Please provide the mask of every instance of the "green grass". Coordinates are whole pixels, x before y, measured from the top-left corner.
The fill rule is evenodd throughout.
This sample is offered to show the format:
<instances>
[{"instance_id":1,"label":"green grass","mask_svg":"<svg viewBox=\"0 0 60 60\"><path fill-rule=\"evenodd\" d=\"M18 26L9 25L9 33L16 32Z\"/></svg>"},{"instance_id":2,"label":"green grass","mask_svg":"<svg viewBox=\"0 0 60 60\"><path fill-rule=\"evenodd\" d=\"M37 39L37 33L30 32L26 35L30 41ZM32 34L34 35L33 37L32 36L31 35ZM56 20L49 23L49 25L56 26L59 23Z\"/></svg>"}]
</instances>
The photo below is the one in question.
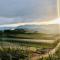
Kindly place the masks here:
<instances>
[{"instance_id":1,"label":"green grass","mask_svg":"<svg viewBox=\"0 0 60 60\"><path fill-rule=\"evenodd\" d=\"M48 43L39 43L39 44L36 44L36 43L27 43L27 42L16 42L16 41L7 41L7 40L6 41L2 41L0 40L0 46L2 47L0 48L0 53L3 53L3 57L5 55L5 57L6 59L5 60L9 58L6 58L6 56L7 54L13 55L14 54L16 55L15 53L18 50L18 53L21 54L19 56L22 56L22 57L20 57L22 59L25 58L25 57L29 59L30 54L32 56L31 54L33 54L30 51L23 50L23 46L25 46L27 49L28 47L33 47L36 48L36 49L39 48L39 49L43 49L43 48L54 48L57 45L57 43L54 43L54 44L48 44ZM9 46L9 45L13 47L16 46L17 48L15 49L15 48L10 49L10 48L6 48L4 47L5 46L5 44ZM49 56L49 58L42 58L40 60L42 60L42 59L46 60L46 59L48 60L53 58L52 56ZM22 52L21 49L19 47L22 47ZM1 45L3 43L3 46ZM10 43L10 44L7 44ZM12 45L12 44L14 44ZM27 57L26 57L27 56Z\"/></svg>"},{"instance_id":2,"label":"green grass","mask_svg":"<svg viewBox=\"0 0 60 60\"><path fill-rule=\"evenodd\" d=\"M21 41L13 40L0 40L0 46L3 42L4 45L4 41L5 42L13 44L20 46L25 46L38 48L54 48L57 44L58 42L52 44L46 43L40 43L28 42Z\"/></svg>"},{"instance_id":3,"label":"green grass","mask_svg":"<svg viewBox=\"0 0 60 60\"><path fill-rule=\"evenodd\" d=\"M49 37L49 35L44 35L46 34L43 35L39 33L35 34L7 34L9 35L6 34L0 35L0 39L1 37L5 37L8 38L6 37L11 38L16 38L19 39L17 38L22 39L41 39L50 40L54 40L56 39L52 36L53 37Z\"/></svg>"},{"instance_id":4,"label":"green grass","mask_svg":"<svg viewBox=\"0 0 60 60\"><path fill-rule=\"evenodd\" d=\"M53 39L51 40L55 39L52 37L48 37L48 35L38 33L36 34L20 34L12 35L12 37L20 38L25 39L45 39L49 40Z\"/></svg>"},{"instance_id":5,"label":"green grass","mask_svg":"<svg viewBox=\"0 0 60 60\"><path fill-rule=\"evenodd\" d=\"M13 59L13 60L19 60L19 59L22 59L23 60L28 58L29 52L28 51L27 52L22 50L24 50L16 49L16 50L15 49L11 49L11 48L3 48L4 47L0 48L0 57L2 60L10 60L10 59ZM15 57L15 58L14 58ZM14 59L13 58L14 58Z\"/></svg>"},{"instance_id":6,"label":"green grass","mask_svg":"<svg viewBox=\"0 0 60 60\"><path fill-rule=\"evenodd\" d=\"M24 33L22 32L21 34L21 31L11 30L13 31L7 30L3 32L1 30L0 33L0 37L4 36L5 37L14 38L27 39L44 39L51 40L52 39L53 41L54 37L52 35L50 38L50 34L42 33Z\"/></svg>"},{"instance_id":7,"label":"green grass","mask_svg":"<svg viewBox=\"0 0 60 60\"><path fill-rule=\"evenodd\" d=\"M5 56L6 59L3 60L9 60L6 55L8 54L12 55L16 55L16 51L18 56L18 52L20 57L18 58L23 60L24 58L25 60L26 55L28 59L29 57L29 55L33 53L30 53L30 51L24 51L22 48L22 50L18 47L23 47L21 48L25 47L28 48L29 47L33 47L37 49L40 48L38 49L42 49L47 48L45 49L50 48L54 48L57 44L59 42L52 43L54 44L42 43L36 43L24 42L22 41L23 42L19 41L16 40L17 41L13 40L7 40L9 39L5 40L0 40L0 46L1 46L0 50L0 54L1 58L0 56L1 59L3 56L3 59L5 54L6 58ZM11 32L6 33L6 32L2 34L1 33L0 31L0 39L4 37L14 38L25 39L40 39L51 40L52 39L53 41L54 37L46 37L50 34L38 33L22 33L24 34L17 32L19 33L15 32L17 33L13 32L9 33ZM42 58L38 60L59 60L60 54L60 47L59 50L56 52L57 53L52 56L49 55L49 57L45 58L42 57ZM13 49L7 48L5 48L5 46L12 46L12 47L16 46L17 48L18 49L12 48ZM9 43L10 43L10 44L9 45ZM1 54L2 54L2 55L1 56Z\"/></svg>"},{"instance_id":8,"label":"green grass","mask_svg":"<svg viewBox=\"0 0 60 60\"><path fill-rule=\"evenodd\" d=\"M27 50L27 51L22 49L22 50L19 48L20 46L28 46L28 47L31 47L31 46L37 48L43 49L43 48L49 48L49 47L52 47L54 45L55 46L56 44L45 44L45 43L41 43L41 44L33 44L33 43L28 43L27 45L26 43L12 43L12 42L10 42L11 43L10 46L11 46L11 44L14 44L14 46L11 47L14 47L15 45L17 45L17 49L13 48L12 49L9 47L9 48L6 48L2 46L0 49L0 53L2 53L2 55L0 54L1 56L0 58L3 58L4 57L5 60L8 59L7 54L11 55L11 56L14 55L15 56L15 55L18 55L19 52L19 56L20 56L19 59L21 59L24 60L26 58L27 59L28 58L29 59L29 56L33 56L31 55L32 53L30 51ZM60 50L58 50L54 56L51 56L49 55L49 57L48 58L42 58L38 60L55 60L55 59L58 59L55 56L57 56L60 57L59 53L60 54ZM8 44L9 42L6 42ZM5 42L3 44L4 45ZM1 44L0 45L1 46ZM38 47L38 46L40 46ZM0 42L1 43L1 42ZM60 48L59 49L60 49ZM5 56L4 56L5 55Z\"/></svg>"}]
</instances>

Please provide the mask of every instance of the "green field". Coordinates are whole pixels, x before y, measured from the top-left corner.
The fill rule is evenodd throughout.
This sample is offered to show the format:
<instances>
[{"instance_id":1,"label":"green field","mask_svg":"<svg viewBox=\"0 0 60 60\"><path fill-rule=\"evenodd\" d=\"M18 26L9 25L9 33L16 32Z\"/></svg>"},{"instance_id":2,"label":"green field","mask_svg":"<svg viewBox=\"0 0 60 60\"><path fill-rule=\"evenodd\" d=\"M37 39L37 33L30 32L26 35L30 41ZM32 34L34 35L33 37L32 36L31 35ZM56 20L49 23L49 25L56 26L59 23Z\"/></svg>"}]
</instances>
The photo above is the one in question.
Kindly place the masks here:
<instances>
[{"instance_id":1,"label":"green field","mask_svg":"<svg viewBox=\"0 0 60 60\"><path fill-rule=\"evenodd\" d=\"M52 35L51 34L45 34L45 33L36 33L34 32L34 33L23 33L23 32L22 33L19 31L12 30L11 32L9 29L8 31L3 31L4 32L0 31L0 58L4 60L9 60L10 57L14 58L13 60L17 59L16 60L22 59L21 60L29 60L30 56L32 56L32 54L39 54L39 55L42 55L40 54L42 50L42 53L48 53L46 52L48 49L51 49L52 50L53 48L55 48L58 42L52 43L52 44L49 44L49 43L36 43L36 42L27 42L27 41L21 41L20 40L19 41L17 39L39 39L39 40L42 39L42 40L55 40L55 37ZM59 53L56 54L56 55L53 56L53 57L52 56L50 56L48 58L42 58L40 60L49 60L49 59L52 60L54 56L55 57L56 55L59 55ZM13 39L9 39L9 38L13 38ZM12 40L16 38L16 40ZM23 48L21 49L21 48ZM44 51L44 50L46 50ZM1 55L1 54L3 54ZM6 39L5 39L6 38ZM35 50L34 49L35 49ZM15 58L14 57L15 57ZM4 58L4 59L3 58Z\"/></svg>"},{"instance_id":2,"label":"green field","mask_svg":"<svg viewBox=\"0 0 60 60\"><path fill-rule=\"evenodd\" d=\"M19 30L20 31L13 30L9 31L11 30L5 30L7 31L2 31L4 32L0 31L0 37L6 37L13 38L26 39L43 39L50 40L54 40L55 38L52 34L40 33L35 33L37 32L32 33L28 33L22 32Z\"/></svg>"},{"instance_id":3,"label":"green field","mask_svg":"<svg viewBox=\"0 0 60 60\"><path fill-rule=\"evenodd\" d=\"M27 42L29 43L25 42L20 42L8 41L3 41L1 42L0 40L0 47L3 43L4 47L6 43L7 47L9 45L10 46L12 43L14 47L14 45L19 46L23 46L30 47L41 48L39 49L44 48L54 48L55 47L57 43L52 44L44 43L31 43ZM10 45L8 44L10 43Z\"/></svg>"},{"instance_id":4,"label":"green field","mask_svg":"<svg viewBox=\"0 0 60 60\"><path fill-rule=\"evenodd\" d=\"M54 37L49 37L45 34L40 33L32 34L33 33L29 34L25 33L27 34L19 34L13 35L13 34L9 36L11 37L24 39L43 39L52 40L50 39L54 40Z\"/></svg>"}]
</instances>

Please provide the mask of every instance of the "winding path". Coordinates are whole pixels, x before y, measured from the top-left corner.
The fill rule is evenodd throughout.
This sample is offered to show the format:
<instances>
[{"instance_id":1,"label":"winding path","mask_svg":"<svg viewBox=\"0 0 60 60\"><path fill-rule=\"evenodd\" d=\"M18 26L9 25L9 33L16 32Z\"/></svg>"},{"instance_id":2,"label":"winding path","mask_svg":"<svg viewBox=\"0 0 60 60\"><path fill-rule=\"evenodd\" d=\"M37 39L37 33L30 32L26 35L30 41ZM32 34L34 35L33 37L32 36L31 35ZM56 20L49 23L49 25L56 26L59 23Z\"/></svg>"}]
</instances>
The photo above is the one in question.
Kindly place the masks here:
<instances>
[{"instance_id":1,"label":"winding path","mask_svg":"<svg viewBox=\"0 0 60 60\"><path fill-rule=\"evenodd\" d=\"M50 52L40 56L35 56L30 59L31 60L38 60L40 58L45 57L49 57L49 55L51 55L55 54L55 53L58 49L60 46L60 41L55 48L50 51L48 51Z\"/></svg>"}]
</instances>

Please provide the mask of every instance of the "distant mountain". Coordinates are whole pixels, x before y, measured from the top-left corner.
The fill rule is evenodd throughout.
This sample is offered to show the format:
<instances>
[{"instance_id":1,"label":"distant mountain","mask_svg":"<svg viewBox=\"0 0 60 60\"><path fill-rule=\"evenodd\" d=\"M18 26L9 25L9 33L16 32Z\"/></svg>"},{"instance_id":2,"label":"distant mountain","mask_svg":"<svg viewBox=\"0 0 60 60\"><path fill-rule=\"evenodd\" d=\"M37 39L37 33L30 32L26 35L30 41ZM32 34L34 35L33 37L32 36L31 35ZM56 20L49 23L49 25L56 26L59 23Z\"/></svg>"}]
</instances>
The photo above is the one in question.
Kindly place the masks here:
<instances>
[{"instance_id":1,"label":"distant mountain","mask_svg":"<svg viewBox=\"0 0 60 60\"><path fill-rule=\"evenodd\" d=\"M0 27L0 30L14 30L16 28L14 27L8 27L4 26L6 27Z\"/></svg>"},{"instance_id":2,"label":"distant mountain","mask_svg":"<svg viewBox=\"0 0 60 60\"><path fill-rule=\"evenodd\" d=\"M57 24L51 24L47 25L24 25L16 27L16 29L19 29L17 30L22 29L28 30L35 31L36 31L40 33L40 32L47 33L59 33L59 25Z\"/></svg>"},{"instance_id":3,"label":"distant mountain","mask_svg":"<svg viewBox=\"0 0 60 60\"><path fill-rule=\"evenodd\" d=\"M19 26L15 29L21 29L22 28L28 30L34 30L40 27L40 25L22 25L20 26Z\"/></svg>"},{"instance_id":4,"label":"distant mountain","mask_svg":"<svg viewBox=\"0 0 60 60\"><path fill-rule=\"evenodd\" d=\"M42 33L56 33L56 34L60 33L59 29L60 31L60 29L58 24L49 24L47 25L24 25L13 27L15 26L7 26L9 27L6 26L0 27L0 30L19 30L24 29L26 31L33 32L37 31L35 32Z\"/></svg>"}]
</instances>

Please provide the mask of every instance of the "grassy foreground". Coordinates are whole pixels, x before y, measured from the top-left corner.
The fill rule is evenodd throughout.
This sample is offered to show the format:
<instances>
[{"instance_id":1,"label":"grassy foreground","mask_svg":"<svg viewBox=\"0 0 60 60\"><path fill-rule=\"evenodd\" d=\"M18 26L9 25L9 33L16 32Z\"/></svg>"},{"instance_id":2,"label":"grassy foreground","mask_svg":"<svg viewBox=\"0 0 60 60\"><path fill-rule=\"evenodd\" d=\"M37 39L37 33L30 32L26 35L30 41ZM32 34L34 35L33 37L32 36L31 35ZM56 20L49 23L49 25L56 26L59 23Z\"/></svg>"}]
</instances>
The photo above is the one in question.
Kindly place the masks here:
<instances>
[{"instance_id":1,"label":"grassy foreground","mask_svg":"<svg viewBox=\"0 0 60 60\"><path fill-rule=\"evenodd\" d=\"M37 54L39 53L40 54L40 50L49 49L49 48L54 48L56 46L56 43L53 44L46 44L47 43L33 44L33 43L22 43L20 42L20 43L17 43L17 42L15 43L15 42L3 42L3 45L1 45L2 42L0 41L0 59L2 59L2 60L9 60L12 59L12 60L29 60L33 53L34 54L34 52ZM33 48L34 47L36 49L36 51L32 51L32 50L31 51L29 47L32 47ZM5 43L9 46L9 44L8 43L10 43L10 45L11 47L4 47L5 46ZM26 49L29 48L29 50L23 50L23 47L25 47ZM40 60L45 60L45 59L48 59L48 58L41 58ZM49 59L51 56L49 56ZM11 47L13 47L12 49ZM16 47L15 49L14 47ZM21 49L22 46L22 49ZM44 52L45 53L46 51ZM4 45L4 46L3 45Z\"/></svg>"}]
</instances>

